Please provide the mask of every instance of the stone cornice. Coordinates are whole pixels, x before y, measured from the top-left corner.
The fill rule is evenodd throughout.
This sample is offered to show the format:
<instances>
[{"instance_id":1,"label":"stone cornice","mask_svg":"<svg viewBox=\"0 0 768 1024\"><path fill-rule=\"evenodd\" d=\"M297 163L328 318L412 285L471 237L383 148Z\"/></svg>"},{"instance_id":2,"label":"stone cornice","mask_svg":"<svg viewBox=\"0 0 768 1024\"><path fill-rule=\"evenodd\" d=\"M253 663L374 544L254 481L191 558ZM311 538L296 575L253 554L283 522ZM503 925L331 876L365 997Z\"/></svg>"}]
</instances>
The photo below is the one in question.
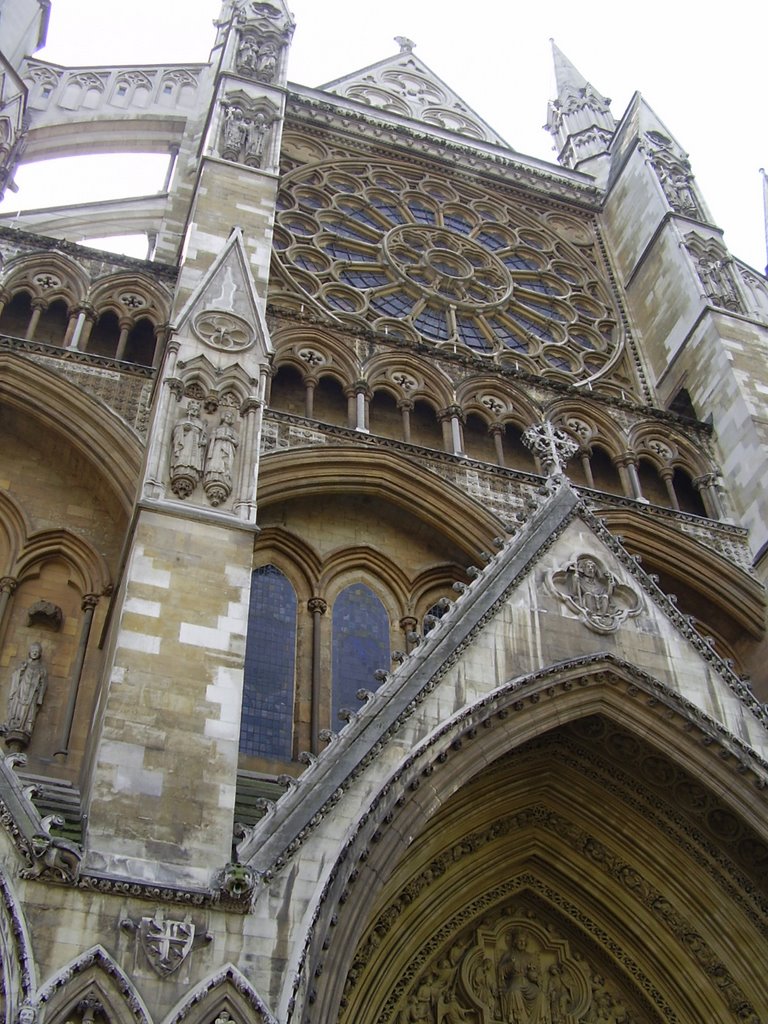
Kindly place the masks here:
<instances>
[{"instance_id":1,"label":"stone cornice","mask_svg":"<svg viewBox=\"0 0 768 1024\"><path fill-rule=\"evenodd\" d=\"M403 150L403 159L413 159L413 144L417 142L419 155L449 163L460 171L463 166L471 173L484 172L512 186L521 186L546 196L573 202L596 212L602 203L603 193L588 176L565 170L494 144L467 140L459 135L428 126L420 131L412 121L329 94L293 87L288 97L287 116L297 121L317 126L365 140L373 146L384 146L390 155L393 147Z\"/></svg>"}]
</instances>

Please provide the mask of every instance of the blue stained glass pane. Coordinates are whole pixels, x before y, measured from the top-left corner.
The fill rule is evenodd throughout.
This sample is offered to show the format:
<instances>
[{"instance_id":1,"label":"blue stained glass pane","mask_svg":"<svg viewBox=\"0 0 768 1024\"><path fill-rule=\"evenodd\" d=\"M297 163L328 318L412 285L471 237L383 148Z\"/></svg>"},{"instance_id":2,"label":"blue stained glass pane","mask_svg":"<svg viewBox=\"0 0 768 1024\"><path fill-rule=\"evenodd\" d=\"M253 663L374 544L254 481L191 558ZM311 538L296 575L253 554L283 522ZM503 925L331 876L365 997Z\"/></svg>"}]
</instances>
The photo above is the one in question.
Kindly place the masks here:
<instances>
[{"instance_id":1,"label":"blue stained glass pane","mask_svg":"<svg viewBox=\"0 0 768 1024\"><path fill-rule=\"evenodd\" d=\"M475 349L482 350L486 350L489 346L478 326L475 322L465 318L457 316L457 327L458 333L462 341L467 345Z\"/></svg>"},{"instance_id":2,"label":"blue stained glass pane","mask_svg":"<svg viewBox=\"0 0 768 1024\"><path fill-rule=\"evenodd\" d=\"M385 216L389 220L394 223L399 224L405 223L405 218L397 206L392 203L385 203L383 200L375 198L371 202L372 207Z\"/></svg>"},{"instance_id":3,"label":"blue stained glass pane","mask_svg":"<svg viewBox=\"0 0 768 1024\"><path fill-rule=\"evenodd\" d=\"M525 299L519 295L517 297L521 305L534 310L549 318L560 322L564 322L566 318L558 311L546 305L531 300Z\"/></svg>"},{"instance_id":4,"label":"blue stained glass pane","mask_svg":"<svg viewBox=\"0 0 768 1024\"><path fill-rule=\"evenodd\" d=\"M431 210L416 201L413 200L408 203L408 207L416 221L420 223L434 224L436 220L435 215Z\"/></svg>"},{"instance_id":5,"label":"blue stained glass pane","mask_svg":"<svg viewBox=\"0 0 768 1024\"><path fill-rule=\"evenodd\" d=\"M402 293L396 292L377 296L370 301L370 306L381 313L393 316L403 316L410 312L414 304L414 299L407 295Z\"/></svg>"},{"instance_id":6,"label":"blue stained glass pane","mask_svg":"<svg viewBox=\"0 0 768 1024\"><path fill-rule=\"evenodd\" d=\"M370 271L349 270L343 272L340 276L345 283L349 284L358 289L365 289L382 286L388 284L388 277L383 273L377 273Z\"/></svg>"},{"instance_id":7,"label":"blue stained glass pane","mask_svg":"<svg viewBox=\"0 0 768 1024\"><path fill-rule=\"evenodd\" d=\"M487 322L497 337L508 347L517 351L528 351L528 345L523 339L519 337L504 323L493 318L488 318Z\"/></svg>"},{"instance_id":8,"label":"blue stained glass pane","mask_svg":"<svg viewBox=\"0 0 768 1024\"><path fill-rule=\"evenodd\" d=\"M323 245L323 250L334 258L340 259L344 259L357 262L375 262L376 256L352 248L340 241L331 241Z\"/></svg>"},{"instance_id":9,"label":"blue stained glass pane","mask_svg":"<svg viewBox=\"0 0 768 1024\"><path fill-rule=\"evenodd\" d=\"M540 269L539 264L533 260L519 255L509 255L501 258L503 263L510 269L531 270L536 270Z\"/></svg>"},{"instance_id":10,"label":"blue stained glass pane","mask_svg":"<svg viewBox=\"0 0 768 1024\"><path fill-rule=\"evenodd\" d=\"M374 690L378 684L374 677L375 671L389 668L390 657L388 616L382 603L368 586L358 583L346 588L336 599L333 610L332 703L332 728L337 728L339 710L344 707L355 709L361 704L355 695L360 688Z\"/></svg>"},{"instance_id":11,"label":"blue stained glass pane","mask_svg":"<svg viewBox=\"0 0 768 1024\"><path fill-rule=\"evenodd\" d=\"M495 251L506 247L510 244L503 236L491 231L481 231L476 237L476 241L483 245L488 249Z\"/></svg>"},{"instance_id":12,"label":"blue stained glass pane","mask_svg":"<svg viewBox=\"0 0 768 1024\"><path fill-rule=\"evenodd\" d=\"M463 218L455 214L445 214L443 219L445 226L463 234L469 234L472 229L472 225Z\"/></svg>"},{"instance_id":13,"label":"blue stained glass pane","mask_svg":"<svg viewBox=\"0 0 768 1024\"><path fill-rule=\"evenodd\" d=\"M552 334L538 323L524 316L514 313L510 313L510 318L519 324L533 335L542 339L552 341L554 339Z\"/></svg>"},{"instance_id":14,"label":"blue stained glass pane","mask_svg":"<svg viewBox=\"0 0 768 1024\"><path fill-rule=\"evenodd\" d=\"M434 310L426 307L414 321L414 326L425 336L443 340L448 337L448 328L445 316L442 311Z\"/></svg>"},{"instance_id":15,"label":"blue stained glass pane","mask_svg":"<svg viewBox=\"0 0 768 1024\"><path fill-rule=\"evenodd\" d=\"M245 676L240 735L240 750L243 754L274 759L290 760L292 751L293 700L297 602L293 588L285 576L272 564L256 569L252 574L245 661Z\"/></svg>"}]
</instances>

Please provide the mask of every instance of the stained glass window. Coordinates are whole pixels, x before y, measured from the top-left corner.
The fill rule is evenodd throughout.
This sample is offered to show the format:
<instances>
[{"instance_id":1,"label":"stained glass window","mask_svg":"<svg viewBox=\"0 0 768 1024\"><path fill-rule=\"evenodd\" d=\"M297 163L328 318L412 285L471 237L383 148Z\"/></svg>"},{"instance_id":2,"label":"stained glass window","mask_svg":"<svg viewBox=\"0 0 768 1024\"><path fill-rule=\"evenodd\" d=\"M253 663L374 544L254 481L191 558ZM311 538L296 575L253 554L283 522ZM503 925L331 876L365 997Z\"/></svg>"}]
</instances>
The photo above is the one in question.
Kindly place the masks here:
<instances>
[{"instance_id":1,"label":"stained glass window","mask_svg":"<svg viewBox=\"0 0 768 1024\"><path fill-rule=\"evenodd\" d=\"M338 712L342 708L356 709L360 703L356 695L359 689L374 690L378 684L373 674L378 670L389 668L390 660L389 633L389 620L382 602L369 587L357 582L343 590L334 603L333 618L332 673L333 677L332 700L332 728L338 728Z\"/></svg>"},{"instance_id":2,"label":"stained glass window","mask_svg":"<svg viewBox=\"0 0 768 1024\"><path fill-rule=\"evenodd\" d=\"M255 569L252 575L245 660L245 674L240 736L240 753L272 759L290 760L292 753L292 735L297 602L293 587L283 573L272 564Z\"/></svg>"}]
</instances>

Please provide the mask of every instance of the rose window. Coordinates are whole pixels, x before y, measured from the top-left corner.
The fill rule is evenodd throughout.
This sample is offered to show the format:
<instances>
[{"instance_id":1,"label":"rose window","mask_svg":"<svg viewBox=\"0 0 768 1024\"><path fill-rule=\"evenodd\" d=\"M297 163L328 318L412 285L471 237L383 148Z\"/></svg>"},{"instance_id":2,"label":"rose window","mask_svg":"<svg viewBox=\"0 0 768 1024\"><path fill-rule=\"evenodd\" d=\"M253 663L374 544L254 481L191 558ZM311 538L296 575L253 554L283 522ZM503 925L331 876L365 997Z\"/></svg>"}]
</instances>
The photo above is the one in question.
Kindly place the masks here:
<instances>
[{"instance_id":1,"label":"rose window","mask_svg":"<svg viewBox=\"0 0 768 1024\"><path fill-rule=\"evenodd\" d=\"M286 174L279 197L275 235L276 267L271 294L287 293L293 302L314 302L343 321L369 326L392 337L435 343L480 354L548 376L585 381L604 376L620 355L619 318L608 290L595 274L590 229L571 215L555 214L550 228L546 213L503 201L468 186L439 181L412 171L341 161L333 165L304 166Z\"/></svg>"}]
</instances>

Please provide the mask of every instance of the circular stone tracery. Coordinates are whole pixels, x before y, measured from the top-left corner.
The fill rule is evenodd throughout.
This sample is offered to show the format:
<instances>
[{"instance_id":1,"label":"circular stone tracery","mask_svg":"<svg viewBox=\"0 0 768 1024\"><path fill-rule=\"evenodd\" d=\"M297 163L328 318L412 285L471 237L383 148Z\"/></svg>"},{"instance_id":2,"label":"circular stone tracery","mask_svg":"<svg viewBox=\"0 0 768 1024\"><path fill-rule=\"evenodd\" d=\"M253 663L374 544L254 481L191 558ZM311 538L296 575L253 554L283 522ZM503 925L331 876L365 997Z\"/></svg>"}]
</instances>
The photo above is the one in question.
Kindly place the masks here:
<instances>
[{"instance_id":1,"label":"circular stone tracery","mask_svg":"<svg viewBox=\"0 0 768 1024\"><path fill-rule=\"evenodd\" d=\"M406 280L415 284L426 293L435 293L454 304L479 310L503 303L512 293L512 280L505 266L493 255L474 242L452 231L427 227L403 226L392 229L384 239L383 252L390 265Z\"/></svg>"},{"instance_id":2,"label":"circular stone tracery","mask_svg":"<svg viewBox=\"0 0 768 1024\"><path fill-rule=\"evenodd\" d=\"M452 345L543 375L581 384L606 377L623 352L618 313L609 288L600 277L587 239L592 239L590 222L569 218L581 229L580 246L572 245L569 234L547 224L546 215L531 207L490 194L459 181L439 179L409 167L331 160L297 167L285 175L279 195L274 238L275 257L281 271L274 275L270 291L277 302L280 291L290 303L311 299L339 319L409 341Z\"/></svg>"}]
</instances>

